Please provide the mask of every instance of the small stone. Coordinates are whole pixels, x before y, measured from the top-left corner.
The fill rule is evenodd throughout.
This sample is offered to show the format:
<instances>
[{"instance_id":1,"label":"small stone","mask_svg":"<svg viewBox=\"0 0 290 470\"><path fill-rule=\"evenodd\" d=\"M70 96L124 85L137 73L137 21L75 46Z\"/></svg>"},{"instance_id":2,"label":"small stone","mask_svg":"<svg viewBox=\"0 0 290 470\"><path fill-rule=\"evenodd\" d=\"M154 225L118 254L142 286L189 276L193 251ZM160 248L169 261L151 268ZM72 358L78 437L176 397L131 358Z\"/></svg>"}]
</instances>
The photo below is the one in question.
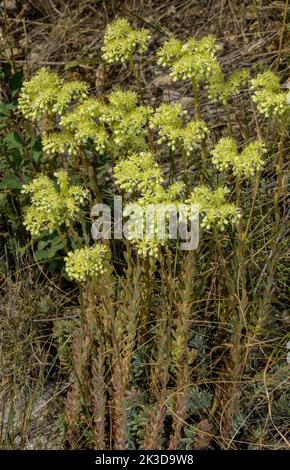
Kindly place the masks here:
<instances>
[{"instance_id":1,"label":"small stone","mask_svg":"<svg viewBox=\"0 0 290 470\"><path fill-rule=\"evenodd\" d=\"M172 83L172 77L168 74L163 74L158 76L152 81L152 85L157 86L155 87L160 87L168 85Z\"/></svg>"}]
</instances>

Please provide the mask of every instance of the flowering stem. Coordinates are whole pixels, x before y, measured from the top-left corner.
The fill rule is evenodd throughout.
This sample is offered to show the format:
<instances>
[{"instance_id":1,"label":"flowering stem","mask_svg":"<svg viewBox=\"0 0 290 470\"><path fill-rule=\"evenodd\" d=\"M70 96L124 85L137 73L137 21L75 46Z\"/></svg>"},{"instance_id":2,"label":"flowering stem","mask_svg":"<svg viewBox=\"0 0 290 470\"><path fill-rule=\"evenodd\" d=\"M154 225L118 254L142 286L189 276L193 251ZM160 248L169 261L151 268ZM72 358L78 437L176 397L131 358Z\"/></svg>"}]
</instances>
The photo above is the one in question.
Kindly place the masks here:
<instances>
[{"instance_id":1,"label":"flowering stem","mask_svg":"<svg viewBox=\"0 0 290 470\"><path fill-rule=\"evenodd\" d=\"M202 116L201 112L200 107L198 92L198 84L193 80L192 79L193 95L194 99L195 107L196 118L199 120L202 120ZM201 184L205 178L205 171L206 149L206 142L205 138L203 138L201 144L201 158L200 179Z\"/></svg>"},{"instance_id":2,"label":"flowering stem","mask_svg":"<svg viewBox=\"0 0 290 470\"><path fill-rule=\"evenodd\" d=\"M265 286L260 303L260 306L258 312L258 319L255 330L255 336L259 335L266 321L269 307L272 299L273 287L276 263L277 258L279 254L279 242L281 226L280 221L280 210L279 205L283 192L283 176L282 172L283 166L283 160L284 142L286 131L284 122L281 122L281 135L278 150L276 170L277 180L274 198L274 214L275 218L273 235L271 242L271 251L264 269L268 272Z\"/></svg>"},{"instance_id":3,"label":"flowering stem","mask_svg":"<svg viewBox=\"0 0 290 470\"><path fill-rule=\"evenodd\" d=\"M245 270L244 263L245 241L245 235L243 229L243 221L241 217L238 222L238 245L237 254L239 269L240 269L242 288L243 295L245 295ZM241 191L240 180L238 176L236 178L236 190L237 204L238 208L241 208Z\"/></svg>"},{"instance_id":4,"label":"flowering stem","mask_svg":"<svg viewBox=\"0 0 290 470\"><path fill-rule=\"evenodd\" d=\"M247 108L246 106L244 93L242 93L242 102L244 118L245 131L246 135L246 139L249 139L251 132L249 126L249 121Z\"/></svg>"},{"instance_id":5,"label":"flowering stem","mask_svg":"<svg viewBox=\"0 0 290 470\"><path fill-rule=\"evenodd\" d=\"M238 235L237 258L238 263L237 284L237 291L238 289L237 295L239 299L239 309L243 317L245 317L245 312L247 307L248 299L246 287L246 280L245 257L246 243L245 234L243 228L243 220L241 217L238 222ZM237 204L240 209L241 207L241 195L240 180L238 176L236 177L237 199ZM241 300L239 297L239 283L241 286Z\"/></svg>"},{"instance_id":6,"label":"flowering stem","mask_svg":"<svg viewBox=\"0 0 290 470\"><path fill-rule=\"evenodd\" d=\"M248 235L251 222L254 209L256 202L257 197L261 179L261 171L259 171L256 177L256 183L255 185L253 198L250 212L247 223L246 228L244 234L245 240L247 239L247 235Z\"/></svg>"},{"instance_id":7,"label":"flowering stem","mask_svg":"<svg viewBox=\"0 0 290 470\"><path fill-rule=\"evenodd\" d=\"M238 176L237 176L235 181L236 183L236 194L237 206L240 207L241 205L241 195L240 180Z\"/></svg>"},{"instance_id":8,"label":"flowering stem","mask_svg":"<svg viewBox=\"0 0 290 470\"><path fill-rule=\"evenodd\" d=\"M148 324L150 320L150 315L152 302L153 288L153 276L155 268L151 263L149 258L143 259L144 282L144 290L143 307L141 310L142 326L142 330L147 337L148 330Z\"/></svg>"},{"instance_id":9,"label":"flowering stem","mask_svg":"<svg viewBox=\"0 0 290 470\"><path fill-rule=\"evenodd\" d=\"M228 101L225 105L227 120L229 132L231 137L234 138L234 136L232 124L230 114L230 108L228 103Z\"/></svg>"},{"instance_id":10,"label":"flowering stem","mask_svg":"<svg viewBox=\"0 0 290 470\"><path fill-rule=\"evenodd\" d=\"M271 129L272 119L273 114L272 111L271 111L269 115L267 126L266 133L265 144L266 142L267 147L269 147L269 142L270 144L269 140L270 140L269 138Z\"/></svg>"},{"instance_id":11,"label":"flowering stem","mask_svg":"<svg viewBox=\"0 0 290 470\"><path fill-rule=\"evenodd\" d=\"M82 246L82 244L79 237L77 232L76 231L73 226L73 222L70 223L69 231L69 235L80 249ZM82 227L83 225L83 218L82 220Z\"/></svg>"},{"instance_id":12,"label":"flowering stem","mask_svg":"<svg viewBox=\"0 0 290 470\"><path fill-rule=\"evenodd\" d=\"M144 98L142 90L141 82L140 78L140 74L137 70L134 60L132 55L129 60L131 69L133 73L134 77L136 81L138 90L142 104L144 104Z\"/></svg>"},{"instance_id":13,"label":"flowering stem","mask_svg":"<svg viewBox=\"0 0 290 470\"><path fill-rule=\"evenodd\" d=\"M268 273L267 276L265 286L261 298L258 313L258 318L254 333L254 337L258 336L261 332L267 319L268 310L272 300L274 279L275 273L276 261L279 254L279 246L280 232L283 227L280 222L280 210L279 206L283 193L283 163L284 141L286 133L285 121L281 121L280 128L281 135L278 147L276 170L277 182L274 197L274 217L275 217L273 234L271 242L271 249L264 271Z\"/></svg>"},{"instance_id":14,"label":"flowering stem","mask_svg":"<svg viewBox=\"0 0 290 470\"><path fill-rule=\"evenodd\" d=\"M86 174L89 178L91 191L94 193L96 203L100 203L102 202L102 198L98 185L96 176L95 171L88 158L84 150L80 148L80 153L84 167Z\"/></svg>"},{"instance_id":15,"label":"flowering stem","mask_svg":"<svg viewBox=\"0 0 290 470\"><path fill-rule=\"evenodd\" d=\"M175 174L175 156L173 151L170 146L169 149L170 165L170 169L169 182L172 182Z\"/></svg>"},{"instance_id":16,"label":"flowering stem","mask_svg":"<svg viewBox=\"0 0 290 470\"><path fill-rule=\"evenodd\" d=\"M188 157L187 153L183 148L182 152L182 156L184 169L184 181L186 185L188 182Z\"/></svg>"},{"instance_id":17,"label":"flowering stem","mask_svg":"<svg viewBox=\"0 0 290 470\"><path fill-rule=\"evenodd\" d=\"M220 240L219 235L215 227L214 229L214 236L217 249L217 252L220 259L224 276L227 283L227 286L229 294L229 302L232 306L235 298L235 294L234 283L231 275L227 267L226 261L223 253Z\"/></svg>"},{"instance_id":18,"label":"flowering stem","mask_svg":"<svg viewBox=\"0 0 290 470\"><path fill-rule=\"evenodd\" d=\"M195 107L196 117L201 120L202 119L202 115L201 114L199 101L198 92L198 86L197 84L194 80L192 81L193 93Z\"/></svg>"},{"instance_id":19,"label":"flowering stem","mask_svg":"<svg viewBox=\"0 0 290 470\"><path fill-rule=\"evenodd\" d=\"M57 225L56 229L59 236L63 244L64 249L67 254L69 250L68 247L67 240L66 236L62 233L58 225Z\"/></svg>"}]
</instances>

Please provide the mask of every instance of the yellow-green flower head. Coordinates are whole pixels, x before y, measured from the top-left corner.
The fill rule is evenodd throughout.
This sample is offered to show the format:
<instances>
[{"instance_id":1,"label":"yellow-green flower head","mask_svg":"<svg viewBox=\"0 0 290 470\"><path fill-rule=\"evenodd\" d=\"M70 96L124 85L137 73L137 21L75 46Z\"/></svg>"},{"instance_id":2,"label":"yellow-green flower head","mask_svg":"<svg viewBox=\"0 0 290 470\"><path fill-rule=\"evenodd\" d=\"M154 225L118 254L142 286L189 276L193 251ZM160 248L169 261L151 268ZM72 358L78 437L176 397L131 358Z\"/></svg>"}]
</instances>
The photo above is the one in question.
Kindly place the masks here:
<instances>
[{"instance_id":1,"label":"yellow-green flower head","mask_svg":"<svg viewBox=\"0 0 290 470\"><path fill-rule=\"evenodd\" d=\"M89 248L90 247L85 247L68 253L67 257L65 259L65 267L68 277L73 280L80 281L84 281L94 279L103 274L106 270L105 264L108 251L107 247L103 245L99 244Z\"/></svg>"},{"instance_id":2,"label":"yellow-green flower head","mask_svg":"<svg viewBox=\"0 0 290 470\"><path fill-rule=\"evenodd\" d=\"M169 128L171 127L164 128L159 130L160 136L158 143L166 142L169 147L174 151L177 149L183 149L187 155L190 155L194 150L199 148L202 141L205 137L208 130L206 126L204 121L199 120L195 120L188 123L185 127L179 128Z\"/></svg>"},{"instance_id":3,"label":"yellow-green flower head","mask_svg":"<svg viewBox=\"0 0 290 470\"><path fill-rule=\"evenodd\" d=\"M205 137L208 132L208 128L206 126L205 122L201 120L190 121L182 130L181 141L182 146L184 149L187 155L190 155L194 150L199 148L202 141Z\"/></svg>"},{"instance_id":4,"label":"yellow-green flower head","mask_svg":"<svg viewBox=\"0 0 290 470\"><path fill-rule=\"evenodd\" d=\"M182 52L182 42L173 37L164 43L162 47L157 51L158 60L158 64L162 66L171 66L172 62L181 57L183 53Z\"/></svg>"},{"instance_id":5,"label":"yellow-green flower head","mask_svg":"<svg viewBox=\"0 0 290 470\"><path fill-rule=\"evenodd\" d=\"M80 81L73 80L75 81L69 81L63 84L60 90L57 94L57 100L52 109L52 111L57 113L62 114L67 107L72 101L76 99L80 101L86 99L89 87L87 83Z\"/></svg>"},{"instance_id":6,"label":"yellow-green flower head","mask_svg":"<svg viewBox=\"0 0 290 470\"><path fill-rule=\"evenodd\" d=\"M195 188L186 202L189 204L194 204L199 206L199 212L201 216L201 227L209 230L214 227L222 231L226 228L228 224L236 224L241 216L240 210L233 204L226 202L225 198L229 191L229 189L225 187L219 187L214 191L206 186L201 186Z\"/></svg>"},{"instance_id":7,"label":"yellow-green flower head","mask_svg":"<svg viewBox=\"0 0 290 470\"><path fill-rule=\"evenodd\" d=\"M104 110L104 104L95 98L88 98L82 103L75 107L72 112L68 113L61 118L60 122L63 129L72 135L76 147L86 143L90 140L94 143L95 149L100 153L104 152L106 144L108 138L108 134L103 123L99 120Z\"/></svg>"},{"instance_id":8,"label":"yellow-green flower head","mask_svg":"<svg viewBox=\"0 0 290 470\"><path fill-rule=\"evenodd\" d=\"M124 217L130 216L126 229L127 229L126 237L134 247L136 250L138 255L144 258L148 257L155 258L158 256L159 248L167 243L166 232L164 238L158 237L158 219L161 215L163 205L159 204L158 209L158 215L157 211L150 215L150 224L148 221L146 209L151 206L144 204L143 197L141 201L139 198L137 202L141 210L142 206L145 209L141 218L139 211L135 212L135 205L131 203L127 204L124 209L123 214ZM167 214L164 208L163 215L165 218ZM153 204L152 200L150 204Z\"/></svg>"},{"instance_id":9,"label":"yellow-green flower head","mask_svg":"<svg viewBox=\"0 0 290 470\"><path fill-rule=\"evenodd\" d=\"M232 73L227 80L226 80L222 71L217 69L217 73L212 76L208 85L208 93L209 99L213 102L219 101L226 105L228 102L229 98L238 95L242 87L244 87L247 85L249 78L249 71L246 69L237 70Z\"/></svg>"},{"instance_id":10,"label":"yellow-green flower head","mask_svg":"<svg viewBox=\"0 0 290 470\"><path fill-rule=\"evenodd\" d=\"M134 207L132 210L132 203L128 203L124 208L123 213L123 217L130 216L129 221L126 222L126 237L130 243L136 250L138 255L143 258L151 258L156 259L158 256L161 245L162 246L166 243L166 239L158 239L156 232L157 225L155 220L153 221L153 225L150 226L151 236L146 234L145 215L145 211L142 217L135 212Z\"/></svg>"},{"instance_id":11,"label":"yellow-green flower head","mask_svg":"<svg viewBox=\"0 0 290 470\"><path fill-rule=\"evenodd\" d=\"M226 138L221 138L211 153L213 157L212 160L213 163L219 171L223 171L228 169L232 165L233 165L237 158L238 152L236 143L233 138L228 137L224 137Z\"/></svg>"},{"instance_id":12,"label":"yellow-green flower head","mask_svg":"<svg viewBox=\"0 0 290 470\"><path fill-rule=\"evenodd\" d=\"M152 239L148 238L144 238L144 239L137 240L132 242L136 249L137 253L140 257L145 258L149 257L155 259L157 259L159 255L160 248L162 245L162 240L158 240L153 238Z\"/></svg>"},{"instance_id":13,"label":"yellow-green flower head","mask_svg":"<svg viewBox=\"0 0 290 470\"><path fill-rule=\"evenodd\" d=\"M119 187L127 192L131 193L135 191L143 194L147 192L154 192L157 185L159 185L163 180L160 169L153 156L150 152L142 152L138 154L135 153L129 156L127 160L122 160L115 166L114 177L116 182Z\"/></svg>"},{"instance_id":14,"label":"yellow-green flower head","mask_svg":"<svg viewBox=\"0 0 290 470\"><path fill-rule=\"evenodd\" d=\"M124 217L130 216L130 224L127 228L127 232L126 237L135 248L138 255L144 258L148 257L155 259L157 258L161 247L166 245L170 239L169 234L170 208L175 212L179 210L181 202L180 198L183 194L185 189L185 183L177 181L169 186L168 188L164 188L161 184L154 184L154 192L151 185L147 189L135 202L126 205L123 212ZM164 232L160 238L159 228L160 219L164 221L166 225ZM141 210L145 210L141 219L139 210L136 211L136 202ZM148 210L154 208L148 219Z\"/></svg>"},{"instance_id":15,"label":"yellow-green flower head","mask_svg":"<svg viewBox=\"0 0 290 470\"><path fill-rule=\"evenodd\" d=\"M112 139L114 144L119 147L129 147L133 150L145 146L144 136L147 132L146 128L152 109L147 106L137 106L138 100L136 93L128 90L124 91L118 88L110 93L108 98L109 104L104 109L100 119L104 123L109 127L112 133ZM140 135L141 139L138 138Z\"/></svg>"},{"instance_id":16,"label":"yellow-green flower head","mask_svg":"<svg viewBox=\"0 0 290 470\"><path fill-rule=\"evenodd\" d=\"M282 93L274 93L265 89L260 91L255 92L253 96L253 100L256 104L259 112L267 117L269 117L272 112L276 116L281 117L288 109L289 111L289 106L287 102L287 98L286 93L280 92Z\"/></svg>"},{"instance_id":17,"label":"yellow-green flower head","mask_svg":"<svg viewBox=\"0 0 290 470\"><path fill-rule=\"evenodd\" d=\"M179 103L171 104L163 103L150 118L150 128L154 128L158 129L159 137L158 143L161 144L165 141L172 151L183 148L188 155L192 153L194 149L199 148L201 142L205 137L205 136L208 131L204 121L198 120L190 121L183 127L183 117L186 113L186 112Z\"/></svg>"},{"instance_id":18,"label":"yellow-green flower head","mask_svg":"<svg viewBox=\"0 0 290 470\"><path fill-rule=\"evenodd\" d=\"M154 114L150 118L150 128L154 129L155 128L159 130L161 134L164 129L171 128L181 128L183 121L183 116L187 114L187 112L180 103L169 104L167 103L162 103L156 110Z\"/></svg>"},{"instance_id":19,"label":"yellow-green flower head","mask_svg":"<svg viewBox=\"0 0 290 470\"><path fill-rule=\"evenodd\" d=\"M159 138L158 143L161 144L165 142L169 145L172 150L175 150L179 142L182 125L183 121L183 117L186 113L181 104L177 103L173 104L163 103L157 109L150 119L149 127L152 129L157 129L159 134Z\"/></svg>"},{"instance_id":20,"label":"yellow-green flower head","mask_svg":"<svg viewBox=\"0 0 290 470\"><path fill-rule=\"evenodd\" d=\"M219 66L216 57L217 46L214 36L206 36L199 40L191 38L183 44L173 38L167 41L157 53L159 57L158 63L163 66L170 66L171 70L170 73L174 80L183 80L190 79L196 84L209 81L211 76L219 71Z\"/></svg>"},{"instance_id":21,"label":"yellow-green flower head","mask_svg":"<svg viewBox=\"0 0 290 470\"><path fill-rule=\"evenodd\" d=\"M247 69L243 69L239 70L236 70L230 74L228 81L231 95L237 95L239 92L241 87L243 86L247 86L247 85L249 81L249 70Z\"/></svg>"},{"instance_id":22,"label":"yellow-green flower head","mask_svg":"<svg viewBox=\"0 0 290 470\"><path fill-rule=\"evenodd\" d=\"M128 112L134 110L138 103L138 97L136 92L129 90L123 90L117 87L117 88L112 91L108 96L108 100L110 104L110 109L117 111Z\"/></svg>"},{"instance_id":23,"label":"yellow-green flower head","mask_svg":"<svg viewBox=\"0 0 290 470\"><path fill-rule=\"evenodd\" d=\"M238 152L237 145L235 141L231 138L227 137L220 140L211 153L213 155L212 162L220 172L231 168L234 174L240 177L244 176L249 177L253 176L258 171L262 168L264 164L263 157L266 152L266 149L264 143L260 141L253 141L243 149L241 153Z\"/></svg>"},{"instance_id":24,"label":"yellow-green flower head","mask_svg":"<svg viewBox=\"0 0 290 470\"><path fill-rule=\"evenodd\" d=\"M265 72L258 74L255 78L251 80L251 87L253 90L266 89L275 92L279 92L281 88L280 82L278 76L273 72L269 70L266 70Z\"/></svg>"},{"instance_id":25,"label":"yellow-green flower head","mask_svg":"<svg viewBox=\"0 0 290 470\"><path fill-rule=\"evenodd\" d=\"M149 116L151 112L150 108L145 106L139 106L132 111L125 114L117 120L111 125L111 129L113 133L113 140L116 145L121 146L125 146L129 140L132 144L138 148L140 142L135 138L141 135L145 135L146 131L146 125L148 121Z\"/></svg>"},{"instance_id":26,"label":"yellow-green flower head","mask_svg":"<svg viewBox=\"0 0 290 470\"><path fill-rule=\"evenodd\" d=\"M287 101L287 93L282 91L279 79L275 73L271 71L267 71L257 75L256 79L251 80L251 87L254 93L253 96L253 101L255 102L260 113L268 117L272 114L278 117L282 116L287 112L289 112L289 104Z\"/></svg>"},{"instance_id":27,"label":"yellow-green flower head","mask_svg":"<svg viewBox=\"0 0 290 470\"><path fill-rule=\"evenodd\" d=\"M19 106L24 116L29 119L35 120L41 117L42 113L51 113L53 107L56 103L58 93L63 85L63 81L59 75L45 68L41 68L30 80L24 82L22 88L19 99Z\"/></svg>"},{"instance_id":28,"label":"yellow-green flower head","mask_svg":"<svg viewBox=\"0 0 290 470\"><path fill-rule=\"evenodd\" d=\"M42 142L43 149L46 153L51 154L64 153L73 154L71 155L77 154L78 150L78 146L74 134L68 131L61 132L53 132L43 133L41 138Z\"/></svg>"},{"instance_id":29,"label":"yellow-green flower head","mask_svg":"<svg viewBox=\"0 0 290 470\"><path fill-rule=\"evenodd\" d=\"M63 170L58 170L55 174L57 184L55 185L54 181L45 175L40 175L27 185L23 185L22 193L30 195L31 205L26 211L24 219L24 224L31 234L36 236L45 231L53 232L59 226L63 224L69 225L71 220L76 219L79 211L87 196L86 191L79 186L70 185L67 173Z\"/></svg>"},{"instance_id":30,"label":"yellow-green flower head","mask_svg":"<svg viewBox=\"0 0 290 470\"><path fill-rule=\"evenodd\" d=\"M148 43L151 37L148 30L143 28L140 30L133 29L126 18L119 18L108 25L104 37L104 41L102 49L103 53L103 59L108 63L123 63L129 60L136 51L140 53L145 52L148 47Z\"/></svg>"},{"instance_id":31,"label":"yellow-green flower head","mask_svg":"<svg viewBox=\"0 0 290 470\"><path fill-rule=\"evenodd\" d=\"M173 182L169 187L166 188L160 184L156 185L154 188L154 194L150 189L148 192L144 192L141 197L138 198L138 202L141 206L145 206L148 204L168 204L172 203L179 204L181 196L183 196L186 187L185 183L181 181Z\"/></svg>"},{"instance_id":32,"label":"yellow-green flower head","mask_svg":"<svg viewBox=\"0 0 290 470\"><path fill-rule=\"evenodd\" d=\"M263 167L265 163L263 159L265 154L267 150L264 143L260 141L253 141L245 147L239 155L233 167L234 174L240 177L242 176L249 177L253 176L258 171Z\"/></svg>"},{"instance_id":33,"label":"yellow-green flower head","mask_svg":"<svg viewBox=\"0 0 290 470\"><path fill-rule=\"evenodd\" d=\"M97 152L104 153L105 149L110 146L114 148L119 147L125 147L126 151L143 149L146 145L145 136L147 132L146 126L153 109L147 106L138 106L138 99L137 94L130 91L117 88L108 95L108 104L96 98L87 98L71 107L71 111L61 116L59 121L60 131L43 133L42 138L43 147L46 152L51 154L62 153L77 154L80 146L92 142Z\"/></svg>"},{"instance_id":34,"label":"yellow-green flower head","mask_svg":"<svg viewBox=\"0 0 290 470\"><path fill-rule=\"evenodd\" d=\"M169 203L175 201L182 196L186 188L186 186L184 182L180 181L177 181L173 183L166 189L165 195L162 201L161 202Z\"/></svg>"},{"instance_id":35,"label":"yellow-green flower head","mask_svg":"<svg viewBox=\"0 0 290 470\"><path fill-rule=\"evenodd\" d=\"M24 82L19 99L19 107L24 115L27 119L36 120L40 118L44 113L50 115L54 113L60 113L76 98L81 99L85 98L89 86L83 82L75 81L65 83L63 79L57 74L45 68L41 68L30 80Z\"/></svg>"}]
</instances>

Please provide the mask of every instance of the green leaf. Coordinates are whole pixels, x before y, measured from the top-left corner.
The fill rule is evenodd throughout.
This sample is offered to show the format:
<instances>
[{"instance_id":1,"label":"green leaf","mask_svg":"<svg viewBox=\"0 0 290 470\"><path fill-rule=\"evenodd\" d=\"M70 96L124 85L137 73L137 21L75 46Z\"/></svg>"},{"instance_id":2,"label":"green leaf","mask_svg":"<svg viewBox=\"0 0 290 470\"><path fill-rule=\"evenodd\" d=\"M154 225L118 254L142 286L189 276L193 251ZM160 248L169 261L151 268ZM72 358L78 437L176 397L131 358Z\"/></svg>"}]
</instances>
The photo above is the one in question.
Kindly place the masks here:
<instances>
[{"instance_id":1,"label":"green leaf","mask_svg":"<svg viewBox=\"0 0 290 470\"><path fill-rule=\"evenodd\" d=\"M22 70L17 72L10 78L9 82L9 86L11 91L12 97L13 97L17 94L21 87L23 82L23 72Z\"/></svg>"},{"instance_id":2,"label":"green leaf","mask_svg":"<svg viewBox=\"0 0 290 470\"><path fill-rule=\"evenodd\" d=\"M20 182L18 177L14 174L11 173L4 176L4 177L0 183L0 189L9 189L13 190L17 189L21 189L22 186Z\"/></svg>"},{"instance_id":3,"label":"green leaf","mask_svg":"<svg viewBox=\"0 0 290 470\"><path fill-rule=\"evenodd\" d=\"M26 245L21 247L17 248L17 252L22 256L26 253L30 246L30 242L29 241Z\"/></svg>"},{"instance_id":4,"label":"green leaf","mask_svg":"<svg viewBox=\"0 0 290 470\"><path fill-rule=\"evenodd\" d=\"M47 259L47 254L46 250L37 250L35 253L36 260L38 261L42 261Z\"/></svg>"},{"instance_id":5,"label":"green leaf","mask_svg":"<svg viewBox=\"0 0 290 470\"><path fill-rule=\"evenodd\" d=\"M15 105L12 103L6 103L2 101L0 101L0 115L2 115L2 120L4 115L5 118L10 116L10 114L11 110L15 108Z\"/></svg>"},{"instance_id":6,"label":"green leaf","mask_svg":"<svg viewBox=\"0 0 290 470\"><path fill-rule=\"evenodd\" d=\"M8 168L8 167L7 163L1 162L0 163L0 170L4 170Z\"/></svg>"},{"instance_id":7,"label":"green leaf","mask_svg":"<svg viewBox=\"0 0 290 470\"><path fill-rule=\"evenodd\" d=\"M61 250L63 247L63 245L61 244L53 246L51 246L47 251L47 257L48 259L52 258L56 255L57 251Z\"/></svg>"},{"instance_id":8,"label":"green leaf","mask_svg":"<svg viewBox=\"0 0 290 470\"><path fill-rule=\"evenodd\" d=\"M42 145L40 137L37 137L35 141L34 142L32 149L32 159L36 166L38 166L40 163L43 153L42 149Z\"/></svg>"},{"instance_id":9,"label":"green leaf","mask_svg":"<svg viewBox=\"0 0 290 470\"><path fill-rule=\"evenodd\" d=\"M3 141L7 146L9 148L15 148L22 149L24 144L20 136L14 131L10 132L12 133L7 134Z\"/></svg>"},{"instance_id":10,"label":"green leaf","mask_svg":"<svg viewBox=\"0 0 290 470\"><path fill-rule=\"evenodd\" d=\"M38 242L37 249L38 250L40 251L47 247L51 242L51 240L49 239L47 240L41 240Z\"/></svg>"},{"instance_id":11,"label":"green leaf","mask_svg":"<svg viewBox=\"0 0 290 470\"><path fill-rule=\"evenodd\" d=\"M11 72L11 64L7 62L3 64L0 70L0 78L3 79L9 76Z\"/></svg>"},{"instance_id":12,"label":"green leaf","mask_svg":"<svg viewBox=\"0 0 290 470\"><path fill-rule=\"evenodd\" d=\"M24 156L22 150L23 149L19 149L15 148L13 149L11 149L10 152L9 159L11 168L15 169L19 169L23 166L24 160Z\"/></svg>"},{"instance_id":13,"label":"green leaf","mask_svg":"<svg viewBox=\"0 0 290 470\"><path fill-rule=\"evenodd\" d=\"M35 251L36 259L39 261L45 261L54 258L57 252L63 249L63 244L60 238L60 237L57 236L52 239L42 240L41 239L38 243L36 253Z\"/></svg>"}]
</instances>

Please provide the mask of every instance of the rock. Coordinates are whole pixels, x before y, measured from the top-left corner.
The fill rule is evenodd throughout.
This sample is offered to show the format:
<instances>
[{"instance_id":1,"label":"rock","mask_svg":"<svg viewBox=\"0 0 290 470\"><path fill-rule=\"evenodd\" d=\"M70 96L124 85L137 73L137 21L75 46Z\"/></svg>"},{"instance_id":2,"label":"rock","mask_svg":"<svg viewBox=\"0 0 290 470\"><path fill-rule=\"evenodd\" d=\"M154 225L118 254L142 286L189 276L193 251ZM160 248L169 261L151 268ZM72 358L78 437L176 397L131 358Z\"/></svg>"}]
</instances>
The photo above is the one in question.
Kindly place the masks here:
<instances>
[{"instance_id":1,"label":"rock","mask_svg":"<svg viewBox=\"0 0 290 470\"><path fill-rule=\"evenodd\" d=\"M163 75L159 75L152 81L152 85L156 86L157 87L162 87L168 85L172 83L172 77L168 74L161 74Z\"/></svg>"}]
</instances>

